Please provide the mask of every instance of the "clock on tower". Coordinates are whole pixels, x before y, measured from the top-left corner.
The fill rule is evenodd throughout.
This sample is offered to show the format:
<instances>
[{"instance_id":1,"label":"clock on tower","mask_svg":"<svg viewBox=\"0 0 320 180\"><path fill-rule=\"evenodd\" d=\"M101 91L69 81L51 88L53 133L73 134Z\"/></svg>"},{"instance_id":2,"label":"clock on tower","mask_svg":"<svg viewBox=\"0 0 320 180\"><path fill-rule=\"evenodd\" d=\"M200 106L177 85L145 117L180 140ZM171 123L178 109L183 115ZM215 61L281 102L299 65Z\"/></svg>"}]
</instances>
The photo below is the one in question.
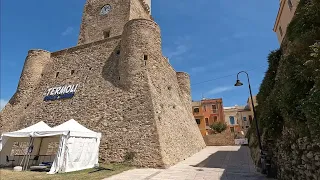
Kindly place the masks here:
<instances>
[{"instance_id":1,"label":"clock on tower","mask_svg":"<svg viewBox=\"0 0 320 180\"><path fill-rule=\"evenodd\" d=\"M100 15L107 15L111 10L111 5L108 4L104 6L103 7L100 12Z\"/></svg>"},{"instance_id":2,"label":"clock on tower","mask_svg":"<svg viewBox=\"0 0 320 180\"><path fill-rule=\"evenodd\" d=\"M84 10L78 43L78 45L85 44L101 40L105 38L108 38L121 35L123 30L124 25L130 20L143 18L144 19L151 19L150 12L150 8L151 0L87 0Z\"/></svg>"}]
</instances>

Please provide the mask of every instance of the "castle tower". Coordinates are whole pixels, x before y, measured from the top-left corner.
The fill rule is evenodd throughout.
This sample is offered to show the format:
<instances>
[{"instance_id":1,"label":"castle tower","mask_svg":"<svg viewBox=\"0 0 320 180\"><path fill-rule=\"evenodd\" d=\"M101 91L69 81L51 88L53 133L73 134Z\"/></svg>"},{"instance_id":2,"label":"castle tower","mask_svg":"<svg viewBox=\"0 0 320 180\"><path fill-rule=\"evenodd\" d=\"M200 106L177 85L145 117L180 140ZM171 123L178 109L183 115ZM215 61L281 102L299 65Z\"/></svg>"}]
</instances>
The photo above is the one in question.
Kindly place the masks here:
<instances>
[{"instance_id":1,"label":"castle tower","mask_svg":"<svg viewBox=\"0 0 320 180\"><path fill-rule=\"evenodd\" d=\"M151 0L86 0L79 37L77 46L51 53L43 50L31 50L28 54L16 93L6 106L0 113L0 132L5 132L17 130L40 121L44 121L51 126L56 126L70 119L74 119L90 129L102 133L99 156L101 161L108 162L121 162L129 160L136 166L151 167L168 167L190 156L204 148L205 144L195 120L191 112L190 78L188 74L183 72L176 72L162 53L160 27L151 18ZM77 91L67 98L61 88L67 86L77 85ZM48 94L57 98L47 99Z\"/></svg>"},{"instance_id":2,"label":"castle tower","mask_svg":"<svg viewBox=\"0 0 320 180\"><path fill-rule=\"evenodd\" d=\"M145 79L147 75L146 76L147 69L151 67L155 63L157 63L157 59L162 59L161 49L161 45L160 28L154 21L145 19L134 19L127 23L124 29L123 36L121 43L121 49L123 50L122 57L119 64L122 67L120 73L120 83L122 87L128 89L138 85L141 79Z\"/></svg>"},{"instance_id":3,"label":"castle tower","mask_svg":"<svg viewBox=\"0 0 320 180\"><path fill-rule=\"evenodd\" d=\"M142 18L145 19L151 19L150 12L151 0L87 0L84 10L78 43L78 45L85 44L101 40L112 37L121 35L123 31L124 26L129 20Z\"/></svg>"},{"instance_id":4,"label":"castle tower","mask_svg":"<svg viewBox=\"0 0 320 180\"><path fill-rule=\"evenodd\" d=\"M184 72L177 72L177 78L178 82L181 92L182 100L183 98L185 102L184 102L187 108L188 109L192 109L192 104L191 91L190 82L190 78L188 74Z\"/></svg>"},{"instance_id":5,"label":"castle tower","mask_svg":"<svg viewBox=\"0 0 320 180\"><path fill-rule=\"evenodd\" d=\"M26 97L27 99L35 88L36 88L40 81L42 74L44 68L45 68L46 64L50 62L50 52L43 50L30 50L27 57L25 61L24 67L21 74L20 80L18 85L16 97L17 97L16 101L26 101Z\"/></svg>"}]
</instances>

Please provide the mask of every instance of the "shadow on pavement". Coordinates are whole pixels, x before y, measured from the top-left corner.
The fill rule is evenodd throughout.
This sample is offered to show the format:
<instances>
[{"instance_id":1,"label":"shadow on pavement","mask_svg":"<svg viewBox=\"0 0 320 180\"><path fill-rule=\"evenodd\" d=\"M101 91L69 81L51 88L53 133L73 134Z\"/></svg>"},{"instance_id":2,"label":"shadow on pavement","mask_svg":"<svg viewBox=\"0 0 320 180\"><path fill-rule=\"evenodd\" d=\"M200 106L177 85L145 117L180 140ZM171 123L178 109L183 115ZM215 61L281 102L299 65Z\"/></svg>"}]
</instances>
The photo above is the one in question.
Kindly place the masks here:
<instances>
[{"instance_id":1,"label":"shadow on pavement","mask_svg":"<svg viewBox=\"0 0 320 180\"><path fill-rule=\"evenodd\" d=\"M223 169L223 173L221 177L222 180L260 180L267 179L265 176L257 172L250 155L250 151L248 147L249 146L241 146L238 151L218 151L210 155L208 158L201 162L196 165L193 165L193 167L206 168L216 168Z\"/></svg>"}]
</instances>

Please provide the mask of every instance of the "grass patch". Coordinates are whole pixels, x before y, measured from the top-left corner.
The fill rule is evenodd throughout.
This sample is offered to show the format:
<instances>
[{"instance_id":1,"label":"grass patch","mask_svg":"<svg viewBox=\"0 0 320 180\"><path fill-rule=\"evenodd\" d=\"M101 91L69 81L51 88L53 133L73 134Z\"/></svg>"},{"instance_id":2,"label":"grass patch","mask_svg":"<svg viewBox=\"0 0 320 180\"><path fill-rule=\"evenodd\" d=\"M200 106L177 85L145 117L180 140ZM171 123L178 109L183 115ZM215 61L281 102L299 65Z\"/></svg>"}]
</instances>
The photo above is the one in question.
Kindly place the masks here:
<instances>
[{"instance_id":1,"label":"grass patch","mask_svg":"<svg viewBox=\"0 0 320 180\"><path fill-rule=\"evenodd\" d=\"M50 175L46 174L46 172L30 172L32 171L17 172L10 170L4 169L0 169L0 179L13 180L50 180L66 180L64 179L73 180L100 180L122 172L133 168L132 166L124 164L110 164L106 165L101 165L101 167L112 169L113 171L108 170L104 170L92 173L88 173L93 171L96 169L90 169L79 171L67 173L58 174Z\"/></svg>"}]
</instances>

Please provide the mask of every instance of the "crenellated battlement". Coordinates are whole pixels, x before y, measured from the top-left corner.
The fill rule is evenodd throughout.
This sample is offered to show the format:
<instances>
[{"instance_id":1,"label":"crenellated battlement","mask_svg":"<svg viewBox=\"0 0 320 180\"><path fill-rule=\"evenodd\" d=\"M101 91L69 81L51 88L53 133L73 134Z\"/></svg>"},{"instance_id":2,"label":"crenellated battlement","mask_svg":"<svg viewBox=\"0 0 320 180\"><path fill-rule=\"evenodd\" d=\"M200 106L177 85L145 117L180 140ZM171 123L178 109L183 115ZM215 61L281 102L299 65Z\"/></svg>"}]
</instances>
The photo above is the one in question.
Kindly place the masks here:
<instances>
[{"instance_id":1,"label":"crenellated battlement","mask_svg":"<svg viewBox=\"0 0 320 180\"><path fill-rule=\"evenodd\" d=\"M151 14L151 6L150 8L149 4L147 4L145 0L139 0L142 5L144 9L147 13ZM151 5L151 4L150 3L150 5Z\"/></svg>"},{"instance_id":2,"label":"crenellated battlement","mask_svg":"<svg viewBox=\"0 0 320 180\"><path fill-rule=\"evenodd\" d=\"M51 52L46 50L40 49L31 49L28 51L28 55L37 54L42 52L47 53L51 53Z\"/></svg>"}]
</instances>

